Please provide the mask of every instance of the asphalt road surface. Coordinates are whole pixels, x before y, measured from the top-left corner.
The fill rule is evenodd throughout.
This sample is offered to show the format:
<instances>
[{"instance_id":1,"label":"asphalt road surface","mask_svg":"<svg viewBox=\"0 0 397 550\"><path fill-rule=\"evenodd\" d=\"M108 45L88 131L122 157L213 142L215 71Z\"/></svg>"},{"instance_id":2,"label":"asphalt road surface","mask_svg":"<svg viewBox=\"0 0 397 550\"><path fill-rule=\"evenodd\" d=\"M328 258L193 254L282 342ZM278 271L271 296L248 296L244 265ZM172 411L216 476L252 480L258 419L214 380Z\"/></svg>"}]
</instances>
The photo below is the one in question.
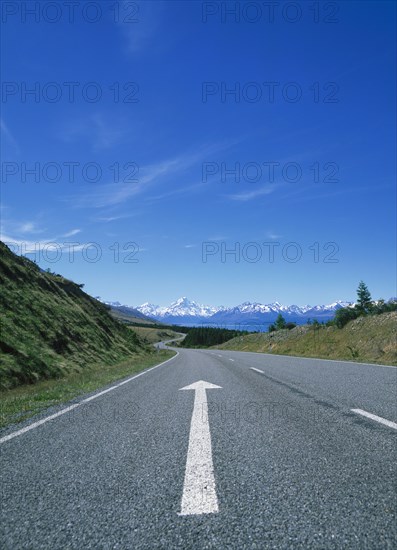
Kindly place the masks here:
<instances>
[{"instance_id":1,"label":"asphalt road surface","mask_svg":"<svg viewBox=\"0 0 397 550\"><path fill-rule=\"evenodd\" d=\"M85 399L52 410L28 422L0 432L2 507L0 547L5 550L38 549L171 549L175 548L258 549L369 549L397 548L396 500L397 368L353 363L225 351L181 349L177 357L103 393L97 392Z\"/></svg>"}]
</instances>

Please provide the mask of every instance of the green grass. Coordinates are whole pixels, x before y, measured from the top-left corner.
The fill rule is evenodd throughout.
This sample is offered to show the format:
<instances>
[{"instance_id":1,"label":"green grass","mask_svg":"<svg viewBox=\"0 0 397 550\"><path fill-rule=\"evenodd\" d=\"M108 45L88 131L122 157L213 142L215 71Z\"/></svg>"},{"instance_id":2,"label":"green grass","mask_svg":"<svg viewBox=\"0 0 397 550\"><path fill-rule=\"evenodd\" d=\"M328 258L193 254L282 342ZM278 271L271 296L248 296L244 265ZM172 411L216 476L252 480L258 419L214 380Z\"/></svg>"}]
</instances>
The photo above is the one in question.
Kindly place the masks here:
<instances>
[{"instance_id":1,"label":"green grass","mask_svg":"<svg viewBox=\"0 0 397 550\"><path fill-rule=\"evenodd\" d=\"M29 418L51 406L66 402L77 397L96 390L113 382L125 378L164 361L175 355L174 351L166 350L161 350L150 355L141 355L134 357L115 365L93 364L87 367L82 372L71 372L61 378L49 380L43 380L31 385L26 385L0 392L0 427L20 422Z\"/></svg>"},{"instance_id":2,"label":"green grass","mask_svg":"<svg viewBox=\"0 0 397 550\"><path fill-rule=\"evenodd\" d=\"M397 365L397 311L373 316L360 317L350 322L343 328L321 326L317 328L313 326L299 326L291 330L284 330L268 333L252 334L235 338L223 344L217 348L241 351L248 351L340 360L375 363L390 365Z\"/></svg>"},{"instance_id":3,"label":"green grass","mask_svg":"<svg viewBox=\"0 0 397 550\"><path fill-rule=\"evenodd\" d=\"M75 372L82 372L90 365L99 364L114 365L137 354L148 354L153 350L125 325L111 316L107 307L84 292L81 286L59 275L42 272L36 264L26 258L15 255L4 244L0 242L0 308L2 313L0 337L0 389L6 389L51 378L62 378L66 375Z\"/></svg>"},{"instance_id":4,"label":"green grass","mask_svg":"<svg viewBox=\"0 0 397 550\"><path fill-rule=\"evenodd\" d=\"M14 254L7 246L0 242L0 307L2 315L0 337L0 426L20 422L51 406L68 401L156 364L172 356L174 352L166 351L156 352L149 341L145 341L134 331L110 315L109 308L84 292L82 286L54 273L42 272L37 265L28 259Z\"/></svg>"}]
</instances>

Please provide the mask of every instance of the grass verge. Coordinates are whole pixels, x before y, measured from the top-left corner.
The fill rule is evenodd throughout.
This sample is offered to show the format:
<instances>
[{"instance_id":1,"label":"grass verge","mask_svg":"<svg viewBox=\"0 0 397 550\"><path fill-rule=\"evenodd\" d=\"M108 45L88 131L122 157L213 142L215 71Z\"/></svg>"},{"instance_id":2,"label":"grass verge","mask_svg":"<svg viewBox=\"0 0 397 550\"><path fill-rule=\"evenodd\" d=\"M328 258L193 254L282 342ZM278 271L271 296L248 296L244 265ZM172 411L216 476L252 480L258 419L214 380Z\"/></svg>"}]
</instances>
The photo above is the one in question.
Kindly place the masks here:
<instances>
[{"instance_id":1,"label":"grass verge","mask_svg":"<svg viewBox=\"0 0 397 550\"><path fill-rule=\"evenodd\" d=\"M175 352L168 350L160 350L156 353L146 356L139 355L112 366L100 364L87 366L83 371L70 373L61 378L40 381L31 385L26 385L0 392L0 428L23 421L35 415L49 407L66 402L79 396L96 390L106 385L137 373L145 369L165 361L175 355Z\"/></svg>"},{"instance_id":2,"label":"grass verge","mask_svg":"<svg viewBox=\"0 0 397 550\"><path fill-rule=\"evenodd\" d=\"M282 330L270 333L263 333L251 334L232 339L217 348L224 349L316 358L352 361L397 366L397 311L374 316L360 317L350 322L341 329L335 327L317 326L299 326L291 330Z\"/></svg>"}]
</instances>

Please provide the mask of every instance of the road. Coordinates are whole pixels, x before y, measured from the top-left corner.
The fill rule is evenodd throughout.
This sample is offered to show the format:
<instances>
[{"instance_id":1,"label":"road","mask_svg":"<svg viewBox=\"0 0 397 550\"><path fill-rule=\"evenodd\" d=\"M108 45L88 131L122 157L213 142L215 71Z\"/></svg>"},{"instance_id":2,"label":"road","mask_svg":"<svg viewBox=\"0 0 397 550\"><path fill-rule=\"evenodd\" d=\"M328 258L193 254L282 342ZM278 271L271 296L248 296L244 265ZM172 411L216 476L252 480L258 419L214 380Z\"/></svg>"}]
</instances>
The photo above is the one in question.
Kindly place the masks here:
<instances>
[{"instance_id":1,"label":"road","mask_svg":"<svg viewBox=\"0 0 397 550\"><path fill-rule=\"evenodd\" d=\"M379 549L396 547L396 408L397 368L391 367L226 351L180 349L178 357L104 393L97 392L86 401L64 412L66 406L50 411L62 413L17 435L36 419L0 433L2 508L0 548L5 549L171 549L175 548L258 549ZM370 418L354 410L375 415Z\"/></svg>"}]
</instances>

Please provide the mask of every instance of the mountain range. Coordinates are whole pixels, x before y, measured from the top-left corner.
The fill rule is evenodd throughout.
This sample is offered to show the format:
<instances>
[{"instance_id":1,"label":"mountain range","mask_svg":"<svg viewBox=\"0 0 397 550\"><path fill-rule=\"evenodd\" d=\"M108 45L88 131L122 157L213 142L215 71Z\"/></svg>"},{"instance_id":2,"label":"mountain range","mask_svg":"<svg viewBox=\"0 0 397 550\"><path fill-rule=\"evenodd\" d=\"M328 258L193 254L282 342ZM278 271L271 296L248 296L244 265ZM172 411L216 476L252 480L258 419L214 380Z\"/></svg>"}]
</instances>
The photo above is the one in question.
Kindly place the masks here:
<instances>
[{"instance_id":1,"label":"mountain range","mask_svg":"<svg viewBox=\"0 0 397 550\"><path fill-rule=\"evenodd\" d=\"M243 330L267 330L267 326L275 321L280 312L287 321L303 324L310 320L326 321L334 317L335 313L339 308L351 306L352 302L337 301L329 305L303 306L292 305L286 306L277 302L266 304L247 302L231 307L203 305L182 296L168 306L159 306L147 303L137 306L122 305L118 302L103 302L115 309L131 310L131 314L137 313L163 323L190 326L204 325L209 326L221 326L227 328L235 328Z\"/></svg>"}]
</instances>

